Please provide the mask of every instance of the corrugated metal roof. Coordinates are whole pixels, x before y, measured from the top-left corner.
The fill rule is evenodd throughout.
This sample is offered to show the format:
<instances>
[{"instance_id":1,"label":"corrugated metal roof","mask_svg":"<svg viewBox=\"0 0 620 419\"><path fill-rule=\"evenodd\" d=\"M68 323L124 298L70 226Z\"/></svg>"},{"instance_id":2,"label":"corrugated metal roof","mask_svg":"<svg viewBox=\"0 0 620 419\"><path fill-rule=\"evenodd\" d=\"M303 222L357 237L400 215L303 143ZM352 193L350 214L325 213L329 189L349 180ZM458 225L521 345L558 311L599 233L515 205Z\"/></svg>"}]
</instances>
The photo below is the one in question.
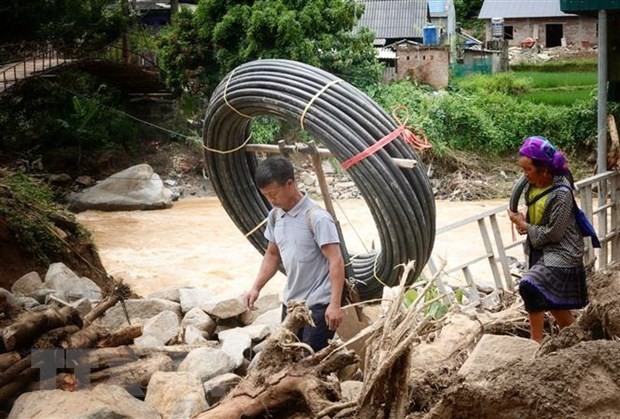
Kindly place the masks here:
<instances>
[{"instance_id":1,"label":"corrugated metal roof","mask_svg":"<svg viewBox=\"0 0 620 419\"><path fill-rule=\"evenodd\" d=\"M560 8L560 0L485 0L482 7L478 19L490 19L495 17L510 18L525 18L548 17L575 16L569 14L563 13Z\"/></svg>"},{"instance_id":2,"label":"corrugated metal roof","mask_svg":"<svg viewBox=\"0 0 620 419\"><path fill-rule=\"evenodd\" d=\"M375 34L375 38L422 38L423 34L423 29L428 17L428 8L426 0L355 0L359 3L365 5L365 10L354 31L356 31L361 27L369 27Z\"/></svg>"}]
</instances>

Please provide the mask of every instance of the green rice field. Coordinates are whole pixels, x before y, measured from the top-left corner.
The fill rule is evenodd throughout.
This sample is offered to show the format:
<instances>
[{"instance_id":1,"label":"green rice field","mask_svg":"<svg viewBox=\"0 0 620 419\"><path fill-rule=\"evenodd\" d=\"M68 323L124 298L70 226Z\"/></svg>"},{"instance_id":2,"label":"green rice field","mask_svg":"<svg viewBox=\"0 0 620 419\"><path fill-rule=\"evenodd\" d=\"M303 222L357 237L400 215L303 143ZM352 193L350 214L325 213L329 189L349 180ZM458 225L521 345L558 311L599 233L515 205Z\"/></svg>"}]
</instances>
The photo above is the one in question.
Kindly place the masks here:
<instances>
[{"instance_id":1,"label":"green rice field","mask_svg":"<svg viewBox=\"0 0 620 419\"><path fill-rule=\"evenodd\" d=\"M515 74L517 78L524 78L529 80L529 88L527 92L520 95L520 98L527 101L555 106L571 106L575 102L581 100L586 100L596 94L597 80L597 76L596 72L519 72Z\"/></svg>"}]
</instances>

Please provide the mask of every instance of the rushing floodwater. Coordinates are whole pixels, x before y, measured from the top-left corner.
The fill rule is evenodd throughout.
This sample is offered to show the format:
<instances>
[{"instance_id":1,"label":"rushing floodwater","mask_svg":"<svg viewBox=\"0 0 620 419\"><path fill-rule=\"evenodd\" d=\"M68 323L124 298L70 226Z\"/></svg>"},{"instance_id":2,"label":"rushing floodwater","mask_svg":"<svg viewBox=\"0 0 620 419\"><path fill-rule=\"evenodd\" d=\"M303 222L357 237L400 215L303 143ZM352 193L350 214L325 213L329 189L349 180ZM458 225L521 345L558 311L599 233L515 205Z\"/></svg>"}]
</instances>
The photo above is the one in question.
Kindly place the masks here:
<instances>
[{"instance_id":1,"label":"rushing floodwater","mask_svg":"<svg viewBox=\"0 0 620 419\"><path fill-rule=\"evenodd\" d=\"M171 209L150 211L116 212L89 211L78 214L78 219L92 232L103 263L109 273L116 277L121 277L138 293L145 296L157 290L180 287L198 287L211 289L216 294L241 293L250 286L259 268L262 257L244 237L227 215L216 197L186 199L176 202ZM379 243L373 219L362 200L340 201L336 208L350 251L361 251ZM449 266L456 266L483 253L483 249L478 226L474 224L437 236L433 254L447 259ZM437 227L443 226L502 205L507 201L448 202L437 200ZM506 214L502 212L497 216L505 244L511 241L510 225ZM492 283L488 270L488 264L481 264L479 271L473 268L474 276L482 283ZM284 276L278 273L267 286L266 290L278 292L283 288ZM513 253L522 260L519 250ZM347 217L342 214L340 206Z\"/></svg>"}]
</instances>

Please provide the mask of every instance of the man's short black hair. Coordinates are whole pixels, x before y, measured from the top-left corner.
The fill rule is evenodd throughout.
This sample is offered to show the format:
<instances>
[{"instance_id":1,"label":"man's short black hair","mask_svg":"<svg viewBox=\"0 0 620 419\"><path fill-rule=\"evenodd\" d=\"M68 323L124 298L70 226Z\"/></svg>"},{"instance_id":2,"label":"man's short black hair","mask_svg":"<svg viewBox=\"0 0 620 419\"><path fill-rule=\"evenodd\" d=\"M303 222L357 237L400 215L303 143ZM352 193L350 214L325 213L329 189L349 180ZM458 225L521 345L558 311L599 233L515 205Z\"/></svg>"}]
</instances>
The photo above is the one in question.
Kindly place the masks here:
<instances>
[{"instance_id":1,"label":"man's short black hair","mask_svg":"<svg viewBox=\"0 0 620 419\"><path fill-rule=\"evenodd\" d=\"M261 189L274 182L281 186L285 184L289 180L294 180L294 168L292 163L286 158L279 156L270 157L259 163L255 173L255 181L258 188Z\"/></svg>"}]
</instances>

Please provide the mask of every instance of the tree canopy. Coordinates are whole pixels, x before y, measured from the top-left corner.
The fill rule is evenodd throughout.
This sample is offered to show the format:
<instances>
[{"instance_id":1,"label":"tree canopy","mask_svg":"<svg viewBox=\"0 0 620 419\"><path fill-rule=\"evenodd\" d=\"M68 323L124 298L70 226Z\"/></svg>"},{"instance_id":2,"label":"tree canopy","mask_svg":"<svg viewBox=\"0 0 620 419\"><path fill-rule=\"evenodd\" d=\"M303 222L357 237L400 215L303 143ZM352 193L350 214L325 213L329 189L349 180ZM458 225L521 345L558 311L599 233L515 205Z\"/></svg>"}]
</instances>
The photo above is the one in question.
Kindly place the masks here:
<instances>
[{"instance_id":1,"label":"tree canopy","mask_svg":"<svg viewBox=\"0 0 620 419\"><path fill-rule=\"evenodd\" d=\"M164 66L168 73L168 81L172 86L210 93L224 75L242 63L259 58L285 58L308 63L336 74L359 86L377 82L380 74L380 65L377 61L372 43L375 35L364 29L354 34L352 30L364 9L352 0L200 0L195 12L183 11L176 16L172 26L162 39L160 55Z\"/></svg>"},{"instance_id":2,"label":"tree canopy","mask_svg":"<svg viewBox=\"0 0 620 419\"><path fill-rule=\"evenodd\" d=\"M72 45L101 45L116 39L120 34L124 21L119 0L31 0L25 1L11 0L0 6L0 44L14 43L26 41L44 41L57 44Z\"/></svg>"}]
</instances>

